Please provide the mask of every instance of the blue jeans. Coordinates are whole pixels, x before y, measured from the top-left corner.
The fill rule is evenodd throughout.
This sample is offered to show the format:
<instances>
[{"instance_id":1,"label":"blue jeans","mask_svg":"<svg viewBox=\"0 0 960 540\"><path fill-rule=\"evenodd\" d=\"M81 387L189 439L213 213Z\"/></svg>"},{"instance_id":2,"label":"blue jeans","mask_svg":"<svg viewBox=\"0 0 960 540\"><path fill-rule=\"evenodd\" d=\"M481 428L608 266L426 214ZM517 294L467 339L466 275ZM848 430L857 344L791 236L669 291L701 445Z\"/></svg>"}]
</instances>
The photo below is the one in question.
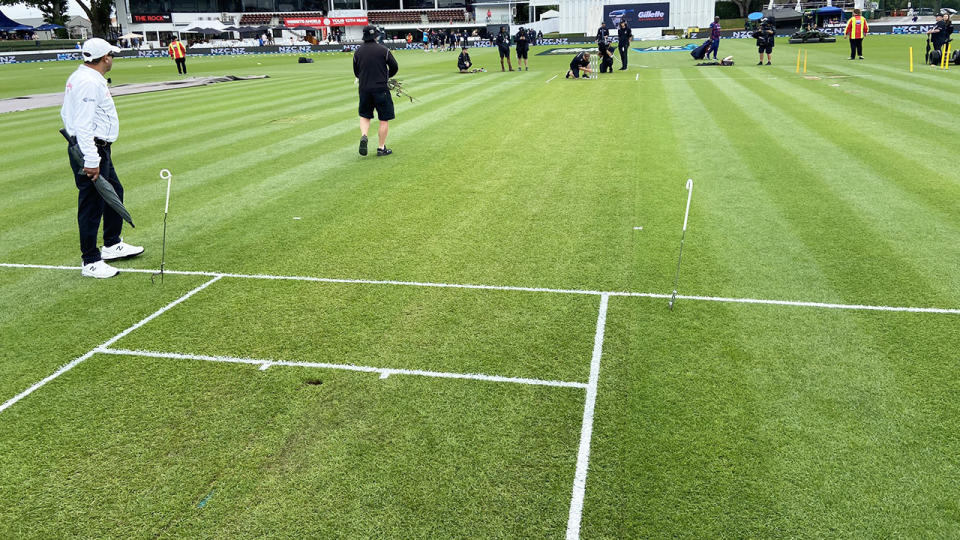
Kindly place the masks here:
<instances>
[{"instance_id":1,"label":"blue jeans","mask_svg":"<svg viewBox=\"0 0 960 540\"><path fill-rule=\"evenodd\" d=\"M718 38L716 39L712 39L711 42L711 50L713 54L713 58L717 60L717 51L719 47L720 39Z\"/></svg>"}]
</instances>

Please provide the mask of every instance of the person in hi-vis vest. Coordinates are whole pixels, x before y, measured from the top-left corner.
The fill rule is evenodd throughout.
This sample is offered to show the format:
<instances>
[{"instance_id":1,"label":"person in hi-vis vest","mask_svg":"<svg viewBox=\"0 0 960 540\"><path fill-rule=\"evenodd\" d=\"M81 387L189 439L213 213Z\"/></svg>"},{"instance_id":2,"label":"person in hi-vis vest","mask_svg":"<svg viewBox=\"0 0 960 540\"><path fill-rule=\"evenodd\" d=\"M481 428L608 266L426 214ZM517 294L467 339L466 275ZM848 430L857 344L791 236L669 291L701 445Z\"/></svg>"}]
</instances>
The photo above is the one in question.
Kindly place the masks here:
<instances>
[{"instance_id":1,"label":"person in hi-vis vest","mask_svg":"<svg viewBox=\"0 0 960 540\"><path fill-rule=\"evenodd\" d=\"M850 44L850 60L857 58L863 61L862 46L863 39L869 31L869 28L866 19L862 17L860 9L854 9L854 14L852 18L848 20L844 34L848 37Z\"/></svg>"},{"instance_id":2,"label":"person in hi-vis vest","mask_svg":"<svg viewBox=\"0 0 960 540\"><path fill-rule=\"evenodd\" d=\"M173 37L168 49L170 57L174 59L177 66L178 74L187 74L187 70L185 61L186 49L184 45L179 41L177 37Z\"/></svg>"}]
</instances>

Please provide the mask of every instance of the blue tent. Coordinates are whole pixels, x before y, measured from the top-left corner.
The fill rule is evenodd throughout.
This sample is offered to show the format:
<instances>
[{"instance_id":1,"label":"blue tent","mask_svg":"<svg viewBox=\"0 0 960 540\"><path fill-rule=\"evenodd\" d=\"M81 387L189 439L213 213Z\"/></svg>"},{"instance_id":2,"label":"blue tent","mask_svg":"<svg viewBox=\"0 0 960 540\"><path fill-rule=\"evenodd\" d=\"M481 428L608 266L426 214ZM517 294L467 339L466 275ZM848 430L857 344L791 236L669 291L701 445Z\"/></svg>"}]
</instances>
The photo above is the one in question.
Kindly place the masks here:
<instances>
[{"instance_id":1,"label":"blue tent","mask_svg":"<svg viewBox=\"0 0 960 540\"><path fill-rule=\"evenodd\" d=\"M47 23L35 28L35 30L42 31L49 31L59 29L63 29L66 27L56 24Z\"/></svg>"},{"instance_id":2,"label":"blue tent","mask_svg":"<svg viewBox=\"0 0 960 540\"><path fill-rule=\"evenodd\" d=\"M842 9L838 7L832 6L825 6L817 9L817 16L819 21L823 21L831 19L835 17L841 21L845 20L844 19L844 13Z\"/></svg>"},{"instance_id":3,"label":"blue tent","mask_svg":"<svg viewBox=\"0 0 960 540\"><path fill-rule=\"evenodd\" d=\"M33 27L21 24L9 18L4 14L0 10L0 31L12 32L15 31L29 31L34 29Z\"/></svg>"}]
</instances>

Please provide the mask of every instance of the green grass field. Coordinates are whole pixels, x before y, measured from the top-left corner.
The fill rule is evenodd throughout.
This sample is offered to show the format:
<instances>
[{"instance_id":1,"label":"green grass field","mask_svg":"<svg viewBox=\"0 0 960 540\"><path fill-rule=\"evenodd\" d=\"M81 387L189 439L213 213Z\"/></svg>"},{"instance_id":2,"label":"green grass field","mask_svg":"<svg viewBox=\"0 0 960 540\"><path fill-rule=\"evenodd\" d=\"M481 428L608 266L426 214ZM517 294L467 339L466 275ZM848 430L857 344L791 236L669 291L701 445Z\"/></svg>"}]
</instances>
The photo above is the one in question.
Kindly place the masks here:
<instances>
[{"instance_id":1,"label":"green grass field","mask_svg":"<svg viewBox=\"0 0 960 540\"><path fill-rule=\"evenodd\" d=\"M314 64L297 64L294 55L188 59L191 75L268 74L268 79L116 97L122 130L113 155L137 229L125 229L125 240L148 248L113 280L81 278L75 197L56 107L0 115L4 141L0 213L0 538L227 538L722 537L948 538L960 536L960 203L956 154L960 66L944 71L922 65L923 39L892 36L867 39L864 61L850 62L846 42L807 46L807 74L794 73L798 47L778 42L772 66L757 67L753 41L723 40L720 53L735 55L736 67L695 67L687 52L631 54L631 68L591 81L563 80L569 56L532 56L530 72L500 73L492 49L473 49L473 59L490 73L456 75L454 53L398 52L399 76L418 103L397 99L388 158L361 157L350 54L318 54ZM74 62L0 65L0 98L61 91ZM176 79L171 60L119 59L111 75L115 84ZM173 172L164 283L151 284L150 271L159 268L166 168ZM694 183L676 310L669 311L689 177ZM918 63L908 71L909 46Z\"/></svg>"}]
</instances>

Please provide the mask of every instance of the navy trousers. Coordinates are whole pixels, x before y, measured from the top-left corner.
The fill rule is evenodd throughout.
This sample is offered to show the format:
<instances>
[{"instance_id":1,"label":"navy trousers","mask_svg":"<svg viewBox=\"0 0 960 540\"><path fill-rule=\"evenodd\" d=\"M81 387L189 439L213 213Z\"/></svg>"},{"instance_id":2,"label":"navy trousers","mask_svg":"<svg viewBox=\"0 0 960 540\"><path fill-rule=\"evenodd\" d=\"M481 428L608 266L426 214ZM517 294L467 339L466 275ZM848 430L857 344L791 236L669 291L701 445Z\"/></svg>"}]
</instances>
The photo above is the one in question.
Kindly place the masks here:
<instances>
[{"instance_id":1,"label":"navy trousers","mask_svg":"<svg viewBox=\"0 0 960 540\"><path fill-rule=\"evenodd\" d=\"M102 259L97 244L97 240L101 219L103 223L103 246L111 246L120 242L123 220L117 213L105 203L90 178L82 171L83 163L70 157L70 164L78 191L78 222L81 253L84 266ZM123 198L123 188L116 174L111 157L110 145L97 145L100 158L100 176L111 184L122 202Z\"/></svg>"}]
</instances>

